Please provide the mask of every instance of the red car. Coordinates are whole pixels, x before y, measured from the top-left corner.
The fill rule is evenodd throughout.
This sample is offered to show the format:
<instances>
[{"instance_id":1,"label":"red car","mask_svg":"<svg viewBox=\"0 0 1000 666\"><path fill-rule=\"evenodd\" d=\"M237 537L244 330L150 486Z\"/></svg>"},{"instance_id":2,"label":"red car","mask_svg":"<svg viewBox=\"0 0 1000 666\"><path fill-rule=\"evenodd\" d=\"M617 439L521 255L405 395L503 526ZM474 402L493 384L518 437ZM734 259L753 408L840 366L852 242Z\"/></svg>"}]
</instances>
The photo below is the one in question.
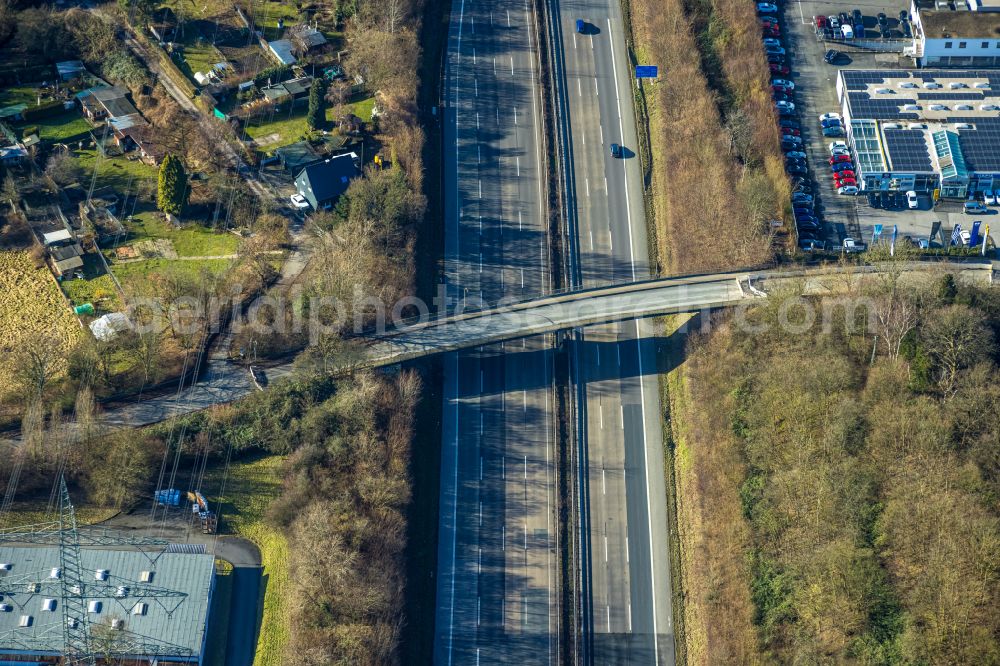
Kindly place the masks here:
<instances>
[{"instance_id":1,"label":"red car","mask_svg":"<svg viewBox=\"0 0 1000 666\"><path fill-rule=\"evenodd\" d=\"M790 94L794 91L784 86L780 85L772 85L771 88L773 93Z\"/></svg>"},{"instance_id":2,"label":"red car","mask_svg":"<svg viewBox=\"0 0 1000 666\"><path fill-rule=\"evenodd\" d=\"M845 162L851 162L852 160L851 155L836 155L829 158L830 166L836 163Z\"/></svg>"},{"instance_id":3,"label":"red car","mask_svg":"<svg viewBox=\"0 0 1000 666\"><path fill-rule=\"evenodd\" d=\"M771 73L774 74L786 75L790 74L790 70L787 66L775 63L770 63L769 65Z\"/></svg>"},{"instance_id":4,"label":"red car","mask_svg":"<svg viewBox=\"0 0 1000 666\"><path fill-rule=\"evenodd\" d=\"M771 19L761 19L760 23L762 28L780 27L778 21Z\"/></svg>"},{"instance_id":5,"label":"red car","mask_svg":"<svg viewBox=\"0 0 1000 666\"><path fill-rule=\"evenodd\" d=\"M826 16L814 16L815 22L815 26L818 28L825 28L828 24L828 20Z\"/></svg>"},{"instance_id":6,"label":"red car","mask_svg":"<svg viewBox=\"0 0 1000 666\"><path fill-rule=\"evenodd\" d=\"M787 127L781 127L780 130L781 134L787 136L800 136L800 130L795 128Z\"/></svg>"},{"instance_id":7,"label":"red car","mask_svg":"<svg viewBox=\"0 0 1000 666\"><path fill-rule=\"evenodd\" d=\"M855 172L851 170L845 170L835 174L834 180L837 181L851 180L855 180Z\"/></svg>"},{"instance_id":8,"label":"red car","mask_svg":"<svg viewBox=\"0 0 1000 666\"><path fill-rule=\"evenodd\" d=\"M779 29L765 29L762 31L763 37L780 38L781 34Z\"/></svg>"}]
</instances>

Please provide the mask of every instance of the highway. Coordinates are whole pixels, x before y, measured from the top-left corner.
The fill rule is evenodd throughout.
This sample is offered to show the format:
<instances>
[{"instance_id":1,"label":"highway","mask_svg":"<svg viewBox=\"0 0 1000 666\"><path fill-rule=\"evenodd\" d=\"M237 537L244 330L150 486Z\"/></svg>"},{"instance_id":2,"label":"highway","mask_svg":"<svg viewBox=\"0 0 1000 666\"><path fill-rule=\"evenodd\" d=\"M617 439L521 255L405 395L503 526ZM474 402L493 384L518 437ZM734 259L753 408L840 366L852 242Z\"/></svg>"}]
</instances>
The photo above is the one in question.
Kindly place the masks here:
<instances>
[{"instance_id":1,"label":"highway","mask_svg":"<svg viewBox=\"0 0 1000 666\"><path fill-rule=\"evenodd\" d=\"M558 625L554 447L553 356L544 337L534 337L446 355L444 368L440 519L434 661L438 664L554 663L558 656ZM543 294L550 290L547 239L542 195L541 128L537 49L532 33L532 10L525 0L454 0L450 20L444 90L445 210L445 281L448 295L462 308Z\"/></svg>"},{"instance_id":2,"label":"highway","mask_svg":"<svg viewBox=\"0 0 1000 666\"><path fill-rule=\"evenodd\" d=\"M655 344L639 343L656 337L653 326L640 319L577 331L574 379L579 397L577 428L580 449L580 509L585 650L590 663L674 664L674 653L660 405ZM568 201L572 201L578 285L585 288L613 281L643 280L649 278L648 247L632 92L621 10L617 0L560 0L557 13L561 30L564 119L569 125L571 171ZM610 144L623 146L621 159L611 156ZM739 298L742 294L734 281L730 295ZM582 34L575 29L578 18L586 22Z\"/></svg>"}]
</instances>

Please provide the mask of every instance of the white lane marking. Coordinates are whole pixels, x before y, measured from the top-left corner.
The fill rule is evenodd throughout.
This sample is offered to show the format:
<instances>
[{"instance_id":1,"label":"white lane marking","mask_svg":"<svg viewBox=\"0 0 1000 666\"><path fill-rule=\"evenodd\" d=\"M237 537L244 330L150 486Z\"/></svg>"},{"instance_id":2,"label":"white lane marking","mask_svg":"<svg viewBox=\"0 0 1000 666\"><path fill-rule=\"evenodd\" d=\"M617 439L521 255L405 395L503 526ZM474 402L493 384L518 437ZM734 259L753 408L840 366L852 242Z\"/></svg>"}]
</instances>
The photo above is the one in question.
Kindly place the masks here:
<instances>
[{"instance_id":1,"label":"white lane marking","mask_svg":"<svg viewBox=\"0 0 1000 666\"><path fill-rule=\"evenodd\" d=\"M595 86L595 93L598 97L599 95L599 88L597 79L596 76L594 80Z\"/></svg>"},{"instance_id":2,"label":"white lane marking","mask_svg":"<svg viewBox=\"0 0 1000 666\"><path fill-rule=\"evenodd\" d=\"M628 631L631 632L632 630L632 619L631 608L631 604L629 601L628 606Z\"/></svg>"},{"instance_id":3,"label":"white lane marking","mask_svg":"<svg viewBox=\"0 0 1000 666\"><path fill-rule=\"evenodd\" d=\"M478 569L477 573L481 575L481 564L482 554L482 550L481 546L478 550Z\"/></svg>"},{"instance_id":4,"label":"white lane marking","mask_svg":"<svg viewBox=\"0 0 1000 666\"><path fill-rule=\"evenodd\" d=\"M526 412L527 408L526 403L526 390L522 390L523 406L523 412ZM522 276L523 274L523 268L522 270Z\"/></svg>"},{"instance_id":5,"label":"white lane marking","mask_svg":"<svg viewBox=\"0 0 1000 666\"><path fill-rule=\"evenodd\" d=\"M477 163L481 163L481 145L477 145Z\"/></svg>"},{"instance_id":6,"label":"white lane marking","mask_svg":"<svg viewBox=\"0 0 1000 666\"><path fill-rule=\"evenodd\" d=\"M475 96L478 97L478 79L474 77L474 88Z\"/></svg>"},{"instance_id":7,"label":"white lane marking","mask_svg":"<svg viewBox=\"0 0 1000 666\"><path fill-rule=\"evenodd\" d=\"M507 22L508 28L511 27L510 14L509 10L507 10Z\"/></svg>"},{"instance_id":8,"label":"white lane marking","mask_svg":"<svg viewBox=\"0 0 1000 666\"><path fill-rule=\"evenodd\" d=\"M519 156L516 156L516 172L518 178L520 174L519 163Z\"/></svg>"},{"instance_id":9,"label":"white lane marking","mask_svg":"<svg viewBox=\"0 0 1000 666\"><path fill-rule=\"evenodd\" d=\"M520 231L522 228L522 215L520 209L518 212L518 227Z\"/></svg>"},{"instance_id":10,"label":"white lane marking","mask_svg":"<svg viewBox=\"0 0 1000 666\"><path fill-rule=\"evenodd\" d=\"M470 15L470 20L471 34L475 34L474 20L474 16Z\"/></svg>"},{"instance_id":11,"label":"white lane marking","mask_svg":"<svg viewBox=\"0 0 1000 666\"><path fill-rule=\"evenodd\" d=\"M582 97L582 84L580 79L578 79L578 96Z\"/></svg>"},{"instance_id":12,"label":"white lane marking","mask_svg":"<svg viewBox=\"0 0 1000 666\"><path fill-rule=\"evenodd\" d=\"M477 595L477 627L480 626L481 620L481 598ZM477 659L478 657L478 648L477 650Z\"/></svg>"},{"instance_id":13,"label":"white lane marking","mask_svg":"<svg viewBox=\"0 0 1000 666\"><path fill-rule=\"evenodd\" d=\"M599 408L600 416L600 428L603 429L604 427L603 408L603 404L601 404Z\"/></svg>"},{"instance_id":14,"label":"white lane marking","mask_svg":"<svg viewBox=\"0 0 1000 666\"><path fill-rule=\"evenodd\" d=\"M575 50L577 47L576 33L574 31L573 36L573 44Z\"/></svg>"},{"instance_id":15,"label":"white lane marking","mask_svg":"<svg viewBox=\"0 0 1000 666\"><path fill-rule=\"evenodd\" d=\"M479 504L478 513L478 519L479 525L481 528L482 524L482 503L480 500Z\"/></svg>"},{"instance_id":16,"label":"white lane marking","mask_svg":"<svg viewBox=\"0 0 1000 666\"><path fill-rule=\"evenodd\" d=\"M606 494L606 470L602 468L602 494Z\"/></svg>"},{"instance_id":17,"label":"white lane marking","mask_svg":"<svg viewBox=\"0 0 1000 666\"><path fill-rule=\"evenodd\" d=\"M511 69L511 75L514 76L514 67L513 58L511 55L510 59Z\"/></svg>"},{"instance_id":18,"label":"white lane marking","mask_svg":"<svg viewBox=\"0 0 1000 666\"><path fill-rule=\"evenodd\" d=\"M611 252L615 251L614 250L613 239L613 235L611 231L609 226L609 247Z\"/></svg>"},{"instance_id":19,"label":"white lane marking","mask_svg":"<svg viewBox=\"0 0 1000 666\"><path fill-rule=\"evenodd\" d=\"M585 132L581 132L581 137L582 145L585 145L586 143L585 136Z\"/></svg>"},{"instance_id":20,"label":"white lane marking","mask_svg":"<svg viewBox=\"0 0 1000 666\"><path fill-rule=\"evenodd\" d=\"M657 625L657 617L655 595L656 593L653 538L649 538L650 556L650 581L653 594L652 612L653 616L654 662L658 662L658 643L656 639ZM643 429L643 448L646 459L645 470L645 482L647 498L647 514L649 535L653 535L651 505L649 485L648 445L645 426ZM636 339L636 347L638 352L640 397L643 423L646 423L644 388L642 379L643 375L641 340L637 334ZM625 196L626 204L630 243L630 257L632 265L632 279L635 280L635 270L634 249L632 245L631 220L629 198ZM613 35L609 17L608 25L613 63L613 71L615 75L616 97L618 94L618 80L614 49ZM619 122L621 135L624 136L623 123L619 100ZM622 165L625 175L626 196L628 189L627 170ZM639 324L636 320L636 330L638 334Z\"/></svg>"},{"instance_id":21,"label":"white lane marking","mask_svg":"<svg viewBox=\"0 0 1000 666\"><path fill-rule=\"evenodd\" d=\"M452 530L451 572L448 644L448 665L453 664L453 634L454 628L456 567L457 549L457 527ZM458 449L459 427L458 383L458 355L454 354L454 377L455 415L454 430L455 434L454 473L453 479L457 493L458 483ZM464 19L464 8L465 0L461 0L456 47L457 62L461 63L461 42ZM456 496L452 509L452 525L457 526L457 509L458 501ZM460 142L456 139L455 146L456 165L459 160L459 150ZM458 91L460 86L455 85L455 107L458 108ZM456 227L455 236L458 239L458 229L459 219L455 220ZM460 194L456 188L456 196L460 204ZM458 130L456 119L456 135Z\"/></svg>"},{"instance_id":22,"label":"white lane marking","mask_svg":"<svg viewBox=\"0 0 1000 666\"><path fill-rule=\"evenodd\" d=\"M606 564L609 560L608 553L608 539L606 533L604 536L604 542L605 558Z\"/></svg>"},{"instance_id":23,"label":"white lane marking","mask_svg":"<svg viewBox=\"0 0 1000 666\"><path fill-rule=\"evenodd\" d=\"M609 194L608 184L607 182L607 178L605 175L604 180L604 190L606 194Z\"/></svg>"},{"instance_id":24,"label":"white lane marking","mask_svg":"<svg viewBox=\"0 0 1000 666\"><path fill-rule=\"evenodd\" d=\"M479 228L479 234L482 235L482 216L480 215L478 216Z\"/></svg>"},{"instance_id":25,"label":"white lane marking","mask_svg":"<svg viewBox=\"0 0 1000 666\"><path fill-rule=\"evenodd\" d=\"M478 181L479 193L479 198L482 199L482 187L481 180Z\"/></svg>"},{"instance_id":26,"label":"white lane marking","mask_svg":"<svg viewBox=\"0 0 1000 666\"><path fill-rule=\"evenodd\" d=\"M493 64L494 74L496 77L497 73L496 58L495 55L493 59Z\"/></svg>"},{"instance_id":27,"label":"white lane marking","mask_svg":"<svg viewBox=\"0 0 1000 666\"><path fill-rule=\"evenodd\" d=\"M607 627L608 633L611 633L610 611L610 606L608 605L606 606L607 610Z\"/></svg>"},{"instance_id":28,"label":"white lane marking","mask_svg":"<svg viewBox=\"0 0 1000 666\"><path fill-rule=\"evenodd\" d=\"M603 146L604 142L603 131L603 126L599 126L601 143Z\"/></svg>"},{"instance_id":29,"label":"white lane marking","mask_svg":"<svg viewBox=\"0 0 1000 666\"><path fill-rule=\"evenodd\" d=\"M505 472L505 458L501 457L502 469L502 479L506 479Z\"/></svg>"},{"instance_id":30,"label":"white lane marking","mask_svg":"<svg viewBox=\"0 0 1000 666\"><path fill-rule=\"evenodd\" d=\"M479 254L479 273L482 273L483 267L483 254L481 251Z\"/></svg>"},{"instance_id":31,"label":"white lane marking","mask_svg":"<svg viewBox=\"0 0 1000 666\"><path fill-rule=\"evenodd\" d=\"M474 47L473 50L473 56L474 66L477 62L476 54L476 50Z\"/></svg>"},{"instance_id":32,"label":"white lane marking","mask_svg":"<svg viewBox=\"0 0 1000 666\"><path fill-rule=\"evenodd\" d=\"M594 249L593 230L590 230L589 234L590 238L590 249L592 250Z\"/></svg>"},{"instance_id":33,"label":"white lane marking","mask_svg":"<svg viewBox=\"0 0 1000 666\"><path fill-rule=\"evenodd\" d=\"M480 387L479 392L482 393L484 388L484 372L482 369L480 372Z\"/></svg>"},{"instance_id":34,"label":"white lane marking","mask_svg":"<svg viewBox=\"0 0 1000 666\"><path fill-rule=\"evenodd\" d=\"M477 131L478 131L480 127L479 120L479 114L477 111L476 116L476 123Z\"/></svg>"},{"instance_id":35,"label":"white lane marking","mask_svg":"<svg viewBox=\"0 0 1000 666\"><path fill-rule=\"evenodd\" d=\"M483 458L484 457L480 456L479 477L480 481L481 480L483 479Z\"/></svg>"},{"instance_id":36,"label":"white lane marking","mask_svg":"<svg viewBox=\"0 0 1000 666\"><path fill-rule=\"evenodd\" d=\"M626 560L627 564L630 560L629 553L629 545L628 536L626 536L625 539Z\"/></svg>"},{"instance_id":37,"label":"white lane marking","mask_svg":"<svg viewBox=\"0 0 1000 666\"><path fill-rule=\"evenodd\" d=\"M527 479L527 459L525 454L524 459L524 478Z\"/></svg>"},{"instance_id":38,"label":"white lane marking","mask_svg":"<svg viewBox=\"0 0 1000 666\"><path fill-rule=\"evenodd\" d=\"M516 104L513 108L514 120L514 125L517 125L517 109Z\"/></svg>"},{"instance_id":39,"label":"white lane marking","mask_svg":"<svg viewBox=\"0 0 1000 666\"><path fill-rule=\"evenodd\" d=\"M620 412L622 427L624 430L624 418L623 405L624 404L620 405Z\"/></svg>"},{"instance_id":40,"label":"white lane marking","mask_svg":"<svg viewBox=\"0 0 1000 666\"><path fill-rule=\"evenodd\" d=\"M589 185L589 178L585 177L585 181L586 195L589 199L590 194Z\"/></svg>"},{"instance_id":41,"label":"white lane marking","mask_svg":"<svg viewBox=\"0 0 1000 666\"><path fill-rule=\"evenodd\" d=\"M520 269L521 285L521 289L524 289L524 269L522 268Z\"/></svg>"}]
</instances>

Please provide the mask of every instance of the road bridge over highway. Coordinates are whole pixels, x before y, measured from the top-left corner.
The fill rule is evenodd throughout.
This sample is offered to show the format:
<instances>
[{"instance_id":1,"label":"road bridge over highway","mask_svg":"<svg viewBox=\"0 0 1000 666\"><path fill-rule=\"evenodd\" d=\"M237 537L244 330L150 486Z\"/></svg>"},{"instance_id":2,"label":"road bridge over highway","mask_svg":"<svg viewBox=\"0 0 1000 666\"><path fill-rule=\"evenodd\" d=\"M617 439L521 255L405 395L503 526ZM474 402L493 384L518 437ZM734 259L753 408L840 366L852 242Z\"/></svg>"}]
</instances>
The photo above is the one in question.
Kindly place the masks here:
<instances>
[{"instance_id":1,"label":"road bridge over highway","mask_svg":"<svg viewBox=\"0 0 1000 666\"><path fill-rule=\"evenodd\" d=\"M766 297L769 292L799 284L804 295L833 293L846 274L853 274L861 278L887 273L876 266L853 266L788 271L740 272L666 278L563 293L491 308L454 314L359 337L369 343L366 354L354 367L381 367L430 355L502 342L575 328L639 318L727 307ZM929 272L951 272L969 280L992 280L993 264L985 261L911 262L891 269L908 273Z\"/></svg>"}]
</instances>

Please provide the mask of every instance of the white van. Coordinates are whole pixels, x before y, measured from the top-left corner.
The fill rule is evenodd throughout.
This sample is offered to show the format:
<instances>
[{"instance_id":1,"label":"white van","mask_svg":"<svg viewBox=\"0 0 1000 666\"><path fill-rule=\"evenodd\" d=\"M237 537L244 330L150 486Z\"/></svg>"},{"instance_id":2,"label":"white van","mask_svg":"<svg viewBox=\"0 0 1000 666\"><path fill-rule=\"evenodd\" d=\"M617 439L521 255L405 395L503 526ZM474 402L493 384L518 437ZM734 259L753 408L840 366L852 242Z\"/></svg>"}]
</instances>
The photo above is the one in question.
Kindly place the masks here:
<instances>
[{"instance_id":1,"label":"white van","mask_svg":"<svg viewBox=\"0 0 1000 666\"><path fill-rule=\"evenodd\" d=\"M852 26L848 25L842 25L841 28L842 35L844 39L854 39L854 32Z\"/></svg>"}]
</instances>

